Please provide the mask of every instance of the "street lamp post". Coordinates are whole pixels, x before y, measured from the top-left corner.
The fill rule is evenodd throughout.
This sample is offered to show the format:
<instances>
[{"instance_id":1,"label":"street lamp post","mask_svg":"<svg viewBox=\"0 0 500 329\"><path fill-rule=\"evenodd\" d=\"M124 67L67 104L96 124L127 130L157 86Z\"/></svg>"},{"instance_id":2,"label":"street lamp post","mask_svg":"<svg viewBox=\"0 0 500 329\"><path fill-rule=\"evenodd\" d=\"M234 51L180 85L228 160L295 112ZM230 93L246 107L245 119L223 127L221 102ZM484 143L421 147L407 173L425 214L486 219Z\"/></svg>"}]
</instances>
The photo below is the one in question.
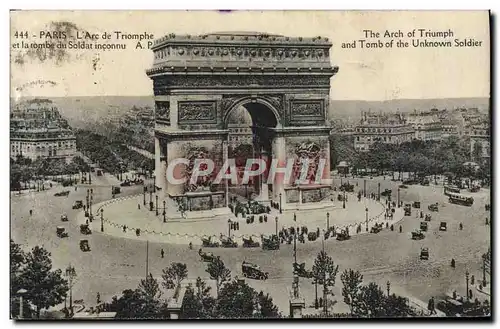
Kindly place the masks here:
<instances>
[{"instance_id":1,"label":"street lamp post","mask_svg":"<svg viewBox=\"0 0 500 329\"><path fill-rule=\"evenodd\" d=\"M276 216L275 219L275 227L276 237L278 237L278 216Z\"/></svg>"},{"instance_id":2,"label":"street lamp post","mask_svg":"<svg viewBox=\"0 0 500 329\"><path fill-rule=\"evenodd\" d=\"M144 186L143 191L143 205L146 206L146 196L147 188L148 187Z\"/></svg>"},{"instance_id":3,"label":"street lamp post","mask_svg":"<svg viewBox=\"0 0 500 329\"><path fill-rule=\"evenodd\" d=\"M469 273L467 269L465 274L466 278L466 292L467 300L469 300Z\"/></svg>"},{"instance_id":4,"label":"street lamp post","mask_svg":"<svg viewBox=\"0 0 500 329\"><path fill-rule=\"evenodd\" d=\"M279 193L279 212L281 215L282 211L282 193Z\"/></svg>"},{"instance_id":5,"label":"street lamp post","mask_svg":"<svg viewBox=\"0 0 500 329\"><path fill-rule=\"evenodd\" d=\"M166 202L167 201L163 200L163 221L165 224L166 220Z\"/></svg>"},{"instance_id":6,"label":"street lamp post","mask_svg":"<svg viewBox=\"0 0 500 329\"><path fill-rule=\"evenodd\" d=\"M390 294L390 284L391 286L390 281L387 281L387 285L386 283L387 287L387 295L389 298Z\"/></svg>"},{"instance_id":7,"label":"street lamp post","mask_svg":"<svg viewBox=\"0 0 500 329\"><path fill-rule=\"evenodd\" d=\"M232 223L231 219L228 219L228 237L231 238L231 223Z\"/></svg>"},{"instance_id":8,"label":"street lamp post","mask_svg":"<svg viewBox=\"0 0 500 329\"><path fill-rule=\"evenodd\" d=\"M330 215L328 211L327 214L327 232L330 228L330 224L329 223Z\"/></svg>"},{"instance_id":9,"label":"street lamp post","mask_svg":"<svg viewBox=\"0 0 500 329\"><path fill-rule=\"evenodd\" d=\"M157 217L159 213L158 208L158 195L155 196L156 202L156 215Z\"/></svg>"},{"instance_id":10,"label":"street lamp post","mask_svg":"<svg viewBox=\"0 0 500 329\"><path fill-rule=\"evenodd\" d=\"M153 211L153 203L152 199L153 200L152 196L153 192L153 188L151 188L149 192L150 192L149 205L150 203L150 211Z\"/></svg>"},{"instance_id":11,"label":"street lamp post","mask_svg":"<svg viewBox=\"0 0 500 329\"><path fill-rule=\"evenodd\" d=\"M366 230L368 233L368 209L366 206L365 210L366 216L365 215L366 219Z\"/></svg>"},{"instance_id":12,"label":"street lamp post","mask_svg":"<svg viewBox=\"0 0 500 329\"><path fill-rule=\"evenodd\" d=\"M101 209L101 219L100 217L101 221L101 232L104 232L103 219L103 211L104 211L102 207Z\"/></svg>"},{"instance_id":13,"label":"street lamp post","mask_svg":"<svg viewBox=\"0 0 500 329\"><path fill-rule=\"evenodd\" d=\"M91 221L93 218L92 211L93 195L93 189L90 190L90 194L89 211L89 217Z\"/></svg>"},{"instance_id":14,"label":"street lamp post","mask_svg":"<svg viewBox=\"0 0 500 329\"><path fill-rule=\"evenodd\" d=\"M343 209L347 208L346 207L346 192L344 188L343 195Z\"/></svg>"},{"instance_id":15,"label":"street lamp post","mask_svg":"<svg viewBox=\"0 0 500 329\"><path fill-rule=\"evenodd\" d=\"M380 181L378 184L378 192L377 201L380 201L381 196L380 187Z\"/></svg>"},{"instance_id":16,"label":"street lamp post","mask_svg":"<svg viewBox=\"0 0 500 329\"><path fill-rule=\"evenodd\" d=\"M398 205L397 205L399 209L400 207L400 189L399 187L397 191L398 193Z\"/></svg>"},{"instance_id":17,"label":"street lamp post","mask_svg":"<svg viewBox=\"0 0 500 329\"><path fill-rule=\"evenodd\" d=\"M71 264L66 268L65 273L68 278L69 294L69 301L70 315L73 315L73 309L72 292L73 280L76 275L76 272L74 267Z\"/></svg>"},{"instance_id":18,"label":"street lamp post","mask_svg":"<svg viewBox=\"0 0 500 329\"><path fill-rule=\"evenodd\" d=\"M319 305L318 304L318 282L316 278L314 279L315 291L315 309L318 309Z\"/></svg>"},{"instance_id":19,"label":"street lamp post","mask_svg":"<svg viewBox=\"0 0 500 329\"><path fill-rule=\"evenodd\" d=\"M324 254L325 251L325 230L322 230L323 234L322 235L322 250Z\"/></svg>"},{"instance_id":20,"label":"street lamp post","mask_svg":"<svg viewBox=\"0 0 500 329\"><path fill-rule=\"evenodd\" d=\"M28 292L27 291L26 289L19 289L17 292L19 296L20 303L19 314L18 318L21 319L23 319L23 303L24 305L23 299L23 295Z\"/></svg>"},{"instance_id":21,"label":"street lamp post","mask_svg":"<svg viewBox=\"0 0 500 329\"><path fill-rule=\"evenodd\" d=\"M366 179L364 179L364 197L366 197Z\"/></svg>"}]
</instances>

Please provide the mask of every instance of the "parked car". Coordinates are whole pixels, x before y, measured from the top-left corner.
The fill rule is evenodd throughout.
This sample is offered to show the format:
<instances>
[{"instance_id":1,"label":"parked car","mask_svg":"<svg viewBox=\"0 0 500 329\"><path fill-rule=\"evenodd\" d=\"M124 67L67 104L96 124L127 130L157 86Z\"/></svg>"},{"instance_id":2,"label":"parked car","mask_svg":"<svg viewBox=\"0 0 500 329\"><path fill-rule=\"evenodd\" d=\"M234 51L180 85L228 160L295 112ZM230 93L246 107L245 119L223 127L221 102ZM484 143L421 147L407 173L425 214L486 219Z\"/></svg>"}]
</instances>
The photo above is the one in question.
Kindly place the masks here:
<instances>
[{"instance_id":1,"label":"parked car","mask_svg":"<svg viewBox=\"0 0 500 329\"><path fill-rule=\"evenodd\" d=\"M421 250L420 255L420 259L423 260L428 260L429 258L429 249L427 247L423 247Z\"/></svg>"},{"instance_id":2,"label":"parked car","mask_svg":"<svg viewBox=\"0 0 500 329\"><path fill-rule=\"evenodd\" d=\"M440 231L447 231L447 223L445 222L441 222L439 228Z\"/></svg>"}]
</instances>

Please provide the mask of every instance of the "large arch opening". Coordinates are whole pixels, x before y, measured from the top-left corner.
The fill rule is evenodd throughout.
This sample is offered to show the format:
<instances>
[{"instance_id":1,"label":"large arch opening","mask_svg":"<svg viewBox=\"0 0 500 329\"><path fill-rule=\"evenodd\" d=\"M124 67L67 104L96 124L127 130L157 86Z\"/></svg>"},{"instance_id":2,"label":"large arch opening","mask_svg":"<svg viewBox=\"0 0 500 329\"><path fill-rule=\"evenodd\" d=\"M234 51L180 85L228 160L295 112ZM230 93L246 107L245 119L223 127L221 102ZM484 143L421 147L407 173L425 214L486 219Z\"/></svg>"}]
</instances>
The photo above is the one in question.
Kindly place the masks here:
<instances>
[{"instance_id":1,"label":"large arch opening","mask_svg":"<svg viewBox=\"0 0 500 329\"><path fill-rule=\"evenodd\" d=\"M224 124L229 131L228 136L228 159L234 159L238 178L238 184L229 186L229 192L234 195L243 197L248 200L252 199L262 201L269 201L269 190L272 190L272 186L267 186L267 173L272 157L272 146L273 133L272 129L277 127L279 123L279 119L276 110L269 105L262 102L248 100L235 105L227 114L224 120ZM246 182L242 182L248 159L263 159L266 164L266 169L264 173L256 177L252 177ZM256 164L251 170L258 169Z\"/></svg>"}]
</instances>

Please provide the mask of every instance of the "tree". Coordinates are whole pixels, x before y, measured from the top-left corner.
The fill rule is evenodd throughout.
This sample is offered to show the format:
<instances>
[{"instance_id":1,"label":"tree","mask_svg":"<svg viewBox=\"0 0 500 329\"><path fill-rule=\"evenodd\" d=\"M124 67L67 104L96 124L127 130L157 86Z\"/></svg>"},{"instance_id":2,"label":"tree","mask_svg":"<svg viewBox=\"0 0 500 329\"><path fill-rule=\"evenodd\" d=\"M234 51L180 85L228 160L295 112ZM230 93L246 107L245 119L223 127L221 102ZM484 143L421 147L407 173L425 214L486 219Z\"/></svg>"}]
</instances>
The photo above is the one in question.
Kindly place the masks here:
<instances>
[{"instance_id":1,"label":"tree","mask_svg":"<svg viewBox=\"0 0 500 329\"><path fill-rule=\"evenodd\" d=\"M213 261L208 264L206 271L210 276L211 279L216 281L216 287L217 297L218 297L221 285L225 282L229 281L231 278L231 271L225 267L225 265L223 261L218 257Z\"/></svg>"},{"instance_id":2,"label":"tree","mask_svg":"<svg viewBox=\"0 0 500 329\"><path fill-rule=\"evenodd\" d=\"M275 318L280 317L279 311L277 306L275 305L274 304L272 298L268 295L270 294L264 294L261 290L257 296L258 310L256 314L254 314L254 316L262 318Z\"/></svg>"},{"instance_id":3,"label":"tree","mask_svg":"<svg viewBox=\"0 0 500 329\"><path fill-rule=\"evenodd\" d=\"M160 304L161 291L157 280L153 278L152 274L149 274L146 279L141 280L137 290L142 301L143 301L142 310L142 314L143 318L155 318L159 316L160 310L161 305Z\"/></svg>"},{"instance_id":4,"label":"tree","mask_svg":"<svg viewBox=\"0 0 500 329\"><path fill-rule=\"evenodd\" d=\"M408 304L406 299L400 296L393 294L385 298L384 309L384 316L389 317L397 317L416 316L415 312Z\"/></svg>"},{"instance_id":5,"label":"tree","mask_svg":"<svg viewBox=\"0 0 500 329\"><path fill-rule=\"evenodd\" d=\"M312 270L314 279L318 282L323 285L324 299L330 294L334 295L331 290L335 285L336 278L338 271L339 266L334 263L333 259L329 256L323 251L321 251L316 258ZM325 306L325 311L328 311L327 306ZM327 305L327 301L325 299L324 303Z\"/></svg>"},{"instance_id":6,"label":"tree","mask_svg":"<svg viewBox=\"0 0 500 329\"><path fill-rule=\"evenodd\" d=\"M194 287L190 284L186 289L183 301L182 310L182 318L209 318L213 317L213 310L217 301L210 295L211 288L207 286L205 281L198 277Z\"/></svg>"},{"instance_id":7,"label":"tree","mask_svg":"<svg viewBox=\"0 0 500 329\"><path fill-rule=\"evenodd\" d=\"M226 283L222 288L219 295L215 312L215 317L220 318L227 318L231 319L238 318L247 318L278 317L279 315L277 307L272 303L272 299L262 293L257 293L256 291L243 281L237 280L233 280L233 281Z\"/></svg>"},{"instance_id":8,"label":"tree","mask_svg":"<svg viewBox=\"0 0 500 329\"><path fill-rule=\"evenodd\" d=\"M186 264L180 263L173 263L167 268L163 269L163 273L162 277L164 281L163 282L164 287L168 289L172 288L179 285L183 280L187 278L188 272Z\"/></svg>"},{"instance_id":9,"label":"tree","mask_svg":"<svg viewBox=\"0 0 500 329\"><path fill-rule=\"evenodd\" d=\"M384 293L378 285L372 282L366 286L362 286L360 290L359 299L359 303L355 315L363 317L379 317L384 316L385 312L384 313L385 299Z\"/></svg>"},{"instance_id":10,"label":"tree","mask_svg":"<svg viewBox=\"0 0 500 329\"><path fill-rule=\"evenodd\" d=\"M20 271L22 267L25 263L25 254L21 248L19 244L16 244L11 238L10 243L10 298L11 312L13 316L17 316L19 312L19 300L17 296L17 291L22 288L20 277Z\"/></svg>"},{"instance_id":11,"label":"tree","mask_svg":"<svg viewBox=\"0 0 500 329\"><path fill-rule=\"evenodd\" d=\"M51 254L43 248L36 246L26 256L26 265L21 269L20 280L23 288L27 290L25 296L26 300L31 302L36 308L36 315L39 319L42 308L46 308L57 305L63 301L68 291L68 283L62 276L62 271L59 269L52 272L52 262L50 258Z\"/></svg>"},{"instance_id":12,"label":"tree","mask_svg":"<svg viewBox=\"0 0 500 329\"><path fill-rule=\"evenodd\" d=\"M350 307L351 314L354 314L356 308L359 302L358 298L361 286L363 279L363 277L359 271L355 271L351 269L347 270L347 268L341 275L341 280L343 284L342 293L344 298L344 302Z\"/></svg>"},{"instance_id":13,"label":"tree","mask_svg":"<svg viewBox=\"0 0 500 329\"><path fill-rule=\"evenodd\" d=\"M142 279L137 289L133 290L128 289L123 291L121 297L117 299L114 297L110 307L116 311L116 318L127 319L155 319L162 318L162 305L160 288L157 280L150 274L149 274L146 279Z\"/></svg>"}]
</instances>

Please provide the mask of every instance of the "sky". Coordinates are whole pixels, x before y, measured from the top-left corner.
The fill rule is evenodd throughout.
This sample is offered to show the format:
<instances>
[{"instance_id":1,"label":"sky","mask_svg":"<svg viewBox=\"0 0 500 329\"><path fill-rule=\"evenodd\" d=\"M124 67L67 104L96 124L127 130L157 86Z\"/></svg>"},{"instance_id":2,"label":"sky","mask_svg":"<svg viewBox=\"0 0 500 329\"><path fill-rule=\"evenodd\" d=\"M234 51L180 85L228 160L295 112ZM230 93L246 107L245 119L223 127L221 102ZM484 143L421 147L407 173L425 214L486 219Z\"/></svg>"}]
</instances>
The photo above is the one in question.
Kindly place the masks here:
<instances>
[{"instance_id":1,"label":"sky","mask_svg":"<svg viewBox=\"0 0 500 329\"><path fill-rule=\"evenodd\" d=\"M489 97L490 85L490 66L489 17L486 11L467 12L425 11L371 11L283 11L251 12L245 11L226 13L211 11L23 11L11 13L11 97L32 96L50 97L73 96L133 96L152 95L152 82L144 73L153 63L153 51L146 49L135 49L136 40L120 41L127 45L127 50L68 50L69 57L58 62L53 58L40 60L25 50L14 49L14 44L24 41L28 43L41 42L40 31L52 30L57 22L69 22L77 26L79 31L101 34L105 32L144 33L153 34L155 39L170 33L195 35L223 31L254 31L291 36L313 37L318 36L328 37L333 44L331 54L332 65L339 66L339 72L331 81L331 98L337 100L374 100L473 97ZM365 38L363 31L368 29L381 33L402 31L404 35L416 29L424 29L428 31L453 31L453 37L446 39L472 39L482 42L481 46L453 48L403 48L359 49L344 49L341 44ZM16 38L14 33L28 31L29 39Z\"/></svg>"}]
</instances>

